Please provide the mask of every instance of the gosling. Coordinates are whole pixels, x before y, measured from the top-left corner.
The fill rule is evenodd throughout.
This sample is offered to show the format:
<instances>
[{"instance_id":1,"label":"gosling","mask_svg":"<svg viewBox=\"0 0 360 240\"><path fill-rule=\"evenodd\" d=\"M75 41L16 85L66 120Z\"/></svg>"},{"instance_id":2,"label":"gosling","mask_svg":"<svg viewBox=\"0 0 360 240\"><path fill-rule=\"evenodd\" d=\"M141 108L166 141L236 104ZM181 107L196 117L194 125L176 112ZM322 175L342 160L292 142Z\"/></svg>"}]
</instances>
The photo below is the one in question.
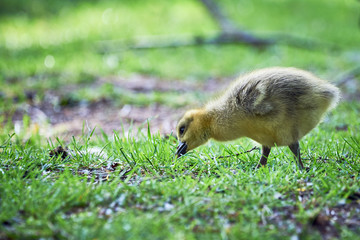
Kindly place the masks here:
<instances>
[{"instance_id":1,"label":"gosling","mask_svg":"<svg viewBox=\"0 0 360 240\"><path fill-rule=\"evenodd\" d=\"M277 146L288 146L296 159L300 169L304 168L300 155L299 140L317 125L321 120L325 113L336 106L340 97L340 92L338 88L306 71L294 68L273 67L258 70L240 77L232 83L222 95L206 104L203 108L187 111L179 121L176 128L179 144L176 153L178 157L212 139L219 141L229 141L244 137L251 138L262 145L262 155L257 167L265 166L272 147Z\"/></svg>"}]
</instances>

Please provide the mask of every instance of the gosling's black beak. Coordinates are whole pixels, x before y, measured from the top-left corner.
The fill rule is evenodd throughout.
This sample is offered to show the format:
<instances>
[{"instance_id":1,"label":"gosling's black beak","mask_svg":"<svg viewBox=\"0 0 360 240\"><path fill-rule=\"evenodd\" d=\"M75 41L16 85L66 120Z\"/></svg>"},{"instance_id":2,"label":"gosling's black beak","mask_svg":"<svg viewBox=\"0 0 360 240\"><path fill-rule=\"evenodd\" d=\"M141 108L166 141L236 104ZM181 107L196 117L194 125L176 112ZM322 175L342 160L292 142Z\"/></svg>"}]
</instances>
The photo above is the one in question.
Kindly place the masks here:
<instances>
[{"instance_id":1,"label":"gosling's black beak","mask_svg":"<svg viewBox=\"0 0 360 240\"><path fill-rule=\"evenodd\" d=\"M185 154L187 149L187 144L184 142L179 141L179 145L178 145L176 153L177 157L179 157Z\"/></svg>"}]
</instances>

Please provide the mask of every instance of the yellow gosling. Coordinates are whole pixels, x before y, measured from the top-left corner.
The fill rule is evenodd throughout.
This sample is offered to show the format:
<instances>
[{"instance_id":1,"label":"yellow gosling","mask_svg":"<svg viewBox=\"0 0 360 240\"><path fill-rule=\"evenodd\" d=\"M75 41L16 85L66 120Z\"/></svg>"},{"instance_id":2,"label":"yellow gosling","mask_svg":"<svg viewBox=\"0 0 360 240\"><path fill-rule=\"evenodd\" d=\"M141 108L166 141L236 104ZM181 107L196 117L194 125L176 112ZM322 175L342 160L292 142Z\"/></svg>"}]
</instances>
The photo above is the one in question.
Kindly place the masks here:
<instances>
[{"instance_id":1,"label":"yellow gosling","mask_svg":"<svg viewBox=\"0 0 360 240\"><path fill-rule=\"evenodd\" d=\"M240 77L232 83L222 95L206 104L203 108L187 111L179 121L177 127L177 136L179 140L179 145L176 153L178 157L195 148L205 143L211 138L220 141L228 141L244 137L249 137L262 145L262 155L257 167L266 165L272 146L288 146L296 158L302 170L303 166L300 155L299 140L317 125L327 111L335 107L340 97L340 92L338 88L326 81L321 79L306 71L294 68L273 67L255 71Z\"/></svg>"}]
</instances>

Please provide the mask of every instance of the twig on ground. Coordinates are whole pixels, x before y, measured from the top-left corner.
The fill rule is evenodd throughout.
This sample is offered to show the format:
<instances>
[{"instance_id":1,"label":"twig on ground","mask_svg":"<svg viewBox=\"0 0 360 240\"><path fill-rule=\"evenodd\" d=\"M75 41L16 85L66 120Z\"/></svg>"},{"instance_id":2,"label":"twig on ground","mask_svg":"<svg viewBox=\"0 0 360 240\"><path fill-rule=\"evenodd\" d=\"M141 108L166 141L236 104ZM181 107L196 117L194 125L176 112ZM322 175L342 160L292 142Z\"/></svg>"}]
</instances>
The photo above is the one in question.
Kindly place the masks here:
<instances>
[{"instance_id":1,"label":"twig on ground","mask_svg":"<svg viewBox=\"0 0 360 240\"><path fill-rule=\"evenodd\" d=\"M255 150L258 150L259 148L255 146L255 147L252 148L252 149L242 152L231 155L222 156L214 157L214 159L228 158L229 157L239 156L239 155L251 152Z\"/></svg>"}]
</instances>

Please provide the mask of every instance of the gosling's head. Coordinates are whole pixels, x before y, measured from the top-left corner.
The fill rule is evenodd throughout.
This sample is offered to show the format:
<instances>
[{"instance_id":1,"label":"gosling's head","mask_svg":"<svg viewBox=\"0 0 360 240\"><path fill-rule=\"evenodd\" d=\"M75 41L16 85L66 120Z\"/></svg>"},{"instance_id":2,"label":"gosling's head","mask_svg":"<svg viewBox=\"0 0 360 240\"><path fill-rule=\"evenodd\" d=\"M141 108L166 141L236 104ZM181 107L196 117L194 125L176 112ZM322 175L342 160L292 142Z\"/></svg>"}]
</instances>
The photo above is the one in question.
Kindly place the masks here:
<instances>
[{"instance_id":1,"label":"gosling's head","mask_svg":"<svg viewBox=\"0 0 360 240\"><path fill-rule=\"evenodd\" d=\"M179 121L176 128L178 140L179 140L179 144L177 149L176 154L179 157L189 151L207 142L211 135L211 128L210 130L211 118L206 114L205 110L197 109L195 110L191 110L185 113L183 117Z\"/></svg>"}]
</instances>

